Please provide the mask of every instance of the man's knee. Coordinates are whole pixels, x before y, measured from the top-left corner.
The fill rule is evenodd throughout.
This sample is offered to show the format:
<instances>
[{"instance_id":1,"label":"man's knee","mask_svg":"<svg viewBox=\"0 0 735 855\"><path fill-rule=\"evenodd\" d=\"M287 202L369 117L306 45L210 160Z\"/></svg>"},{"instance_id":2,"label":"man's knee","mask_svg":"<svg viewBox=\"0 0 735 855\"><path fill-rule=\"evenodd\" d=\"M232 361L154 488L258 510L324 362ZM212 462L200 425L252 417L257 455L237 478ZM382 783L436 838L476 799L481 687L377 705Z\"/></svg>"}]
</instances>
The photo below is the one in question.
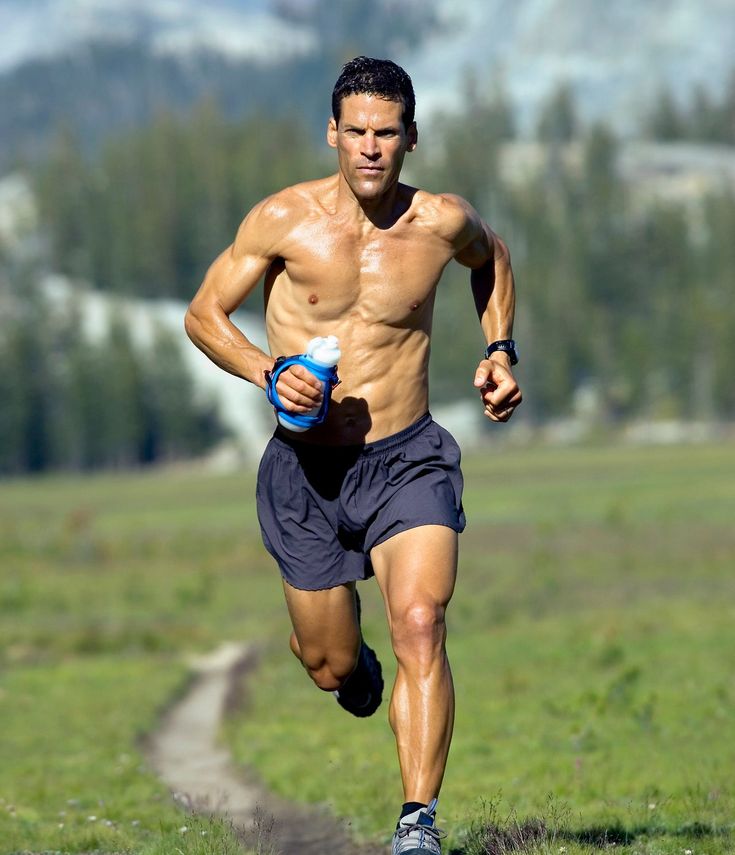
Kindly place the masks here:
<instances>
[{"instance_id":1,"label":"man's knee","mask_svg":"<svg viewBox=\"0 0 735 855\"><path fill-rule=\"evenodd\" d=\"M321 660L314 660L312 664L304 663L309 676L319 688L325 691L333 691L339 689L354 670L357 660L356 656L349 657L332 656Z\"/></svg>"},{"instance_id":2,"label":"man's knee","mask_svg":"<svg viewBox=\"0 0 735 855\"><path fill-rule=\"evenodd\" d=\"M392 641L395 654L399 662L406 660L414 661L433 658L443 651L446 634L445 614L446 608L443 604L428 602L413 603L400 613L392 615Z\"/></svg>"},{"instance_id":3,"label":"man's knee","mask_svg":"<svg viewBox=\"0 0 735 855\"><path fill-rule=\"evenodd\" d=\"M356 666L359 649L337 650L330 651L314 647L301 648L299 657L307 672L316 685L324 691L333 691L339 688L352 673Z\"/></svg>"}]
</instances>

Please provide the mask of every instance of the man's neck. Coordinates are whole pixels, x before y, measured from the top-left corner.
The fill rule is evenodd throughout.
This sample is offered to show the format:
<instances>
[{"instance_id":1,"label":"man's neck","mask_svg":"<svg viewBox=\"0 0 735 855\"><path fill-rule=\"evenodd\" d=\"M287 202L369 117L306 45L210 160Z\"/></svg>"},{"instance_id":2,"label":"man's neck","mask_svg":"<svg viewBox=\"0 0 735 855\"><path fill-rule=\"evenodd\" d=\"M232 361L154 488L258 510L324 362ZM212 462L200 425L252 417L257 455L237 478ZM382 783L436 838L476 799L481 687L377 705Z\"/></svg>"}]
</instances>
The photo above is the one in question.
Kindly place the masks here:
<instances>
[{"instance_id":1,"label":"man's neck","mask_svg":"<svg viewBox=\"0 0 735 855\"><path fill-rule=\"evenodd\" d=\"M404 212L404 208L400 200L400 185L397 181L379 196L367 199L357 197L340 173L339 180L337 203L337 209L355 220L356 224L363 227L371 226L381 229L390 228Z\"/></svg>"}]
</instances>

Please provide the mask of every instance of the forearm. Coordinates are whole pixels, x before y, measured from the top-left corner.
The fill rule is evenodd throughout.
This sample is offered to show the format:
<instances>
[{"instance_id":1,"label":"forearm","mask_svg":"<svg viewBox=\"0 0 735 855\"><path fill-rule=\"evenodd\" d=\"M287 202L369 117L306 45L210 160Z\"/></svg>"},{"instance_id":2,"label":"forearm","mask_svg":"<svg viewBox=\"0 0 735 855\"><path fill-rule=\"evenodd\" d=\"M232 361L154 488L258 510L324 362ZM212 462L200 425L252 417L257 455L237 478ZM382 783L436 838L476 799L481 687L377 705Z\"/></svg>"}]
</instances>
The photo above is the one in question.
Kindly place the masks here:
<instances>
[{"instance_id":1,"label":"forearm","mask_svg":"<svg viewBox=\"0 0 735 855\"><path fill-rule=\"evenodd\" d=\"M261 388L265 388L265 372L272 368L274 359L250 342L244 335L230 320L226 313L220 308L213 306L202 307L193 302L185 317L185 326L188 336L199 349L218 366L229 373L253 383Z\"/></svg>"},{"instance_id":2,"label":"forearm","mask_svg":"<svg viewBox=\"0 0 735 855\"><path fill-rule=\"evenodd\" d=\"M515 291L513 274L507 249L496 239L497 245L494 257L486 262L483 266L472 271L471 282L476 308L483 332L488 343L502 339L512 338L515 309Z\"/></svg>"},{"instance_id":3,"label":"forearm","mask_svg":"<svg viewBox=\"0 0 735 855\"><path fill-rule=\"evenodd\" d=\"M496 249L493 260L483 267L472 272L473 291L482 328L488 343L512 338L515 304L514 281L507 250L501 243ZM474 385L479 389L487 417L496 422L506 422L523 399L513 375L511 353L504 350L496 350L480 361L475 376Z\"/></svg>"}]
</instances>

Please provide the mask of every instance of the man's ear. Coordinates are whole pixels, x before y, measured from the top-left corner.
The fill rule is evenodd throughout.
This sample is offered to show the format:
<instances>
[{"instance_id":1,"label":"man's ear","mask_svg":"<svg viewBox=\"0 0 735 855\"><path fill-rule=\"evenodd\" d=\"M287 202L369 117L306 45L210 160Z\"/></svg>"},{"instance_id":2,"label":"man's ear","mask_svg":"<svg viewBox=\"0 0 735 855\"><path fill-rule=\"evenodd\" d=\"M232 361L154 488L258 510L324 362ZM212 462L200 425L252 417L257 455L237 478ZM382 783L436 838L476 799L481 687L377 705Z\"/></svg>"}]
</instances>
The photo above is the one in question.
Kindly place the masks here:
<instances>
[{"instance_id":1,"label":"man's ear","mask_svg":"<svg viewBox=\"0 0 735 855\"><path fill-rule=\"evenodd\" d=\"M330 147L337 148L337 124L333 116L329 120L327 130L327 142Z\"/></svg>"},{"instance_id":2,"label":"man's ear","mask_svg":"<svg viewBox=\"0 0 735 855\"><path fill-rule=\"evenodd\" d=\"M407 151L410 152L414 151L417 145L418 136L418 132L417 127L415 122L412 122L409 126L407 133Z\"/></svg>"}]
</instances>

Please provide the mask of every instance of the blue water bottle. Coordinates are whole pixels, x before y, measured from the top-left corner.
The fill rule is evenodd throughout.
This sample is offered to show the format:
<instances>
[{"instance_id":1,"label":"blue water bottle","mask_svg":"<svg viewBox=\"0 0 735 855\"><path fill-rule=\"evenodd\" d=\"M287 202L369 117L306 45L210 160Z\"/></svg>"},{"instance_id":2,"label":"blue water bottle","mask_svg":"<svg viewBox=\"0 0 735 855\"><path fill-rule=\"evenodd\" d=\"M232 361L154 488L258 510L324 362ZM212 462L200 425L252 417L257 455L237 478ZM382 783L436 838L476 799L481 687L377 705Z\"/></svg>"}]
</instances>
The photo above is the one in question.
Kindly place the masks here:
<instances>
[{"instance_id":1,"label":"blue water bottle","mask_svg":"<svg viewBox=\"0 0 735 855\"><path fill-rule=\"evenodd\" d=\"M337 364L341 356L337 336L314 337L307 345L306 353L289 357L279 357L269 375L266 390L267 398L274 407L278 422L283 427L295 432L302 432L323 422L326 417L333 388L340 382L337 373ZM276 383L281 373L296 363L307 368L323 384L323 399L321 404L308 413L300 414L286 410L276 391Z\"/></svg>"}]
</instances>

